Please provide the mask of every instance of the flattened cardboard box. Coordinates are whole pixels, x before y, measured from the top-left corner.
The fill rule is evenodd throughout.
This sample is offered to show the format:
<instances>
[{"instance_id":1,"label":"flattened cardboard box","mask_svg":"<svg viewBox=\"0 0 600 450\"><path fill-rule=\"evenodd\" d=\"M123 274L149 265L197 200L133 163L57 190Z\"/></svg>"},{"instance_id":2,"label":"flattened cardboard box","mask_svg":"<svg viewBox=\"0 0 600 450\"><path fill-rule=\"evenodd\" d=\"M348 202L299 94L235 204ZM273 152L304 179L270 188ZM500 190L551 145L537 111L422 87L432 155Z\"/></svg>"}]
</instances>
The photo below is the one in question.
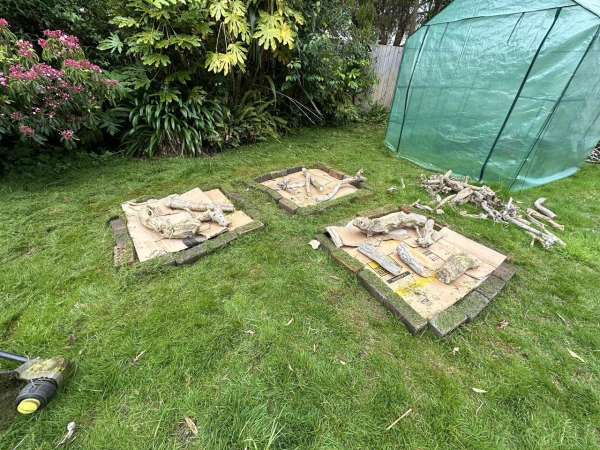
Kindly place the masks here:
<instances>
[{"instance_id":1,"label":"flattened cardboard box","mask_svg":"<svg viewBox=\"0 0 600 450\"><path fill-rule=\"evenodd\" d=\"M377 236L367 239L366 235L349 223L346 227L328 227L327 230L334 244L362 263L375 274L394 292L398 295L425 319L431 319L440 312L445 310L465 296L483 282L505 260L505 256L447 228L441 229L434 244L427 248L420 247L416 242L418 235L413 228L398 228L383 236ZM402 240L406 247L419 262L433 270L441 267L450 256L460 253L466 253L475 256L480 262L480 268L469 270L450 285L442 283L433 275L427 278L419 276L400 260L396 252L396 247ZM403 270L399 275L393 276L369 258L358 251L358 245L363 242L369 242Z\"/></svg>"},{"instance_id":2,"label":"flattened cardboard box","mask_svg":"<svg viewBox=\"0 0 600 450\"><path fill-rule=\"evenodd\" d=\"M174 210L166 206L163 199L138 203L131 201L120 204L127 218L127 224L128 230L135 247L138 257L141 262L160 256L191 248L225 232L233 230L254 221L242 211L225 214L226 218L230 221L230 226L225 228L211 222L205 222L205 229L200 234L188 239L166 239L142 225L138 215L139 209L145 205L150 205L157 209L173 223L190 218L190 213L186 211ZM198 187L181 195L180 198L186 201L208 203L214 202L231 204L228 198L218 189L203 192ZM197 216L202 213L192 211L193 216Z\"/></svg>"},{"instance_id":3,"label":"flattened cardboard box","mask_svg":"<svg viewBox=\"0 0 600 450\"><path fill-rule=\"evenodd\" d=\"M285 178L289 178L291 183L304 183L307 179L302 171L294 173L281 177L262 182L261 184L277 191L285 198L290 200L300 207L311 206L317 204L316 197L326 196L340 180L325 172L319 169L308 169L312 177L318 181L324 188L321 192L312 185L310 186L311 196L307 195L305 187L295 188L296 193L291 193L283 189L279 188L278 183ZM346 184L341 186L338 192L334 197L335 199L354 193L360 189L350 184Z\"/></svg>"}]
</instances>

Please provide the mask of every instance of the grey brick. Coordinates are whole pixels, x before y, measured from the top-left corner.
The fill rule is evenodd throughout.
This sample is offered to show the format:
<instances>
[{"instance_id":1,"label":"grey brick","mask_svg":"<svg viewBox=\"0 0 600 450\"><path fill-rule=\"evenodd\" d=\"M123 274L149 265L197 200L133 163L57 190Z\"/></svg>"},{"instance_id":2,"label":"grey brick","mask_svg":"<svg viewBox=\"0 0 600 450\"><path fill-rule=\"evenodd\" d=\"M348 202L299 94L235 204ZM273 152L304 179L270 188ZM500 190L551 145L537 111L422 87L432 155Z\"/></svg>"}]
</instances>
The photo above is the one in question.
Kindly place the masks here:
<instances>
[{"instance_id":1,"label":"grey brick","mask_svg":"<svg viewBox=\"0 0 600 450\"><path fill-rule=\"evenodd\" d=\"M483 295L490 300L494 298L502 289L506 284L506 282L492 275L490 275L483 283L476 287L475 290Z\"/></svg>"}]
</instances>

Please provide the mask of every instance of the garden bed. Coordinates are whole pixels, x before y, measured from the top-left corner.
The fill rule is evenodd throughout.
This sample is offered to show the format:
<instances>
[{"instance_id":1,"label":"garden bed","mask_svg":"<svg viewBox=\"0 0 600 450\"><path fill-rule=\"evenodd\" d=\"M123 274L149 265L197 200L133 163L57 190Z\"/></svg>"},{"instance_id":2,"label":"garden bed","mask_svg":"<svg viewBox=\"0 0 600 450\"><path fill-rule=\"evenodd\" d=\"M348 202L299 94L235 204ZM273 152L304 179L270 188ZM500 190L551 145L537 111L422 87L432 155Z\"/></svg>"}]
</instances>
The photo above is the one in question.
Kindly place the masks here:
<instances>
[{"instance_id":1,"label":"garden bed","mask_svg":"<svg viewBox=\"0 0 600 450\"><path fill-rule=\"evenodd\" d=\"M367 198L372 197L373 193L363 180L342 185L332 199L319 202L317 198L328 195L341 180L351 178L351 175L338 171L333 168L321 163L310 165L298 166L270 172L254 178L248 185L270 195L281 208L291 214L310 215L337 205ZM279 184L285 180L292 184L305 182L306 177L301 169L307 168L311 176L319 184L323 186L323 190L319 190L314 186L310 186L311 196L308 195L305 187L300 187L291 191L279 188Z\"/></svg>"},{"instance_id":2,"label":"garden bed","mask_svg":"<svg viewBox=\"0 0 600 450\"><path fill-rule=\"evenodd\" d=\"M413 334L428 326L436 336L443 337L463 323L470 321L498 294L515 272L505 262L505 256L449 229L436 225L439 239L426 249L416 244L417 232L411 228L393 230L384 238L377 236L369 237L353 226L350 219L330 227L326 227L317 238L332 257L358 276L365 289L401 320ZM462 253L475 256L481 262L478 268L468 270L450 284L444 284L433 275L425 277L417 275L410 267L401 261L395 250L402 241L412 256L431 269L439 269L450 256ZM358 244L364 242L370 243L380 252L401 269L400 273L392 274L358 250ZM372 219L400 210L409 213L407 208L382 208L356 215Z\"/></svg>"}]
</instances>

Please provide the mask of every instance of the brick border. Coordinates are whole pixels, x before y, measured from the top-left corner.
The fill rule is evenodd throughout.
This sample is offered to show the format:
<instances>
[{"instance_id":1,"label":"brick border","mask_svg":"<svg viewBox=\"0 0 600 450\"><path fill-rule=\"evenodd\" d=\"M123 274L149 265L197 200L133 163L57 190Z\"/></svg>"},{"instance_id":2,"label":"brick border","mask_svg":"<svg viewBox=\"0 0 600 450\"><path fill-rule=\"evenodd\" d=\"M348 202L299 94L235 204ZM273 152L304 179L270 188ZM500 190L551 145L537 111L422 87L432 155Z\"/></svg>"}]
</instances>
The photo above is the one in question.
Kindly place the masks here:
<instances>
[{"instance_id":1,"label":"brick border","mask_svg":"<svg viewBox=\"0 0 600 450\"><path fill-rule=\"evenodd\" d=\"M159 266L177 266L187 264L192 264L203 257L215 252L233 241L243 235L264 228L264 224L253 217L247 210L257 210L254 206L246 203L241 195L235 192L228 192L224 194L234 202L243 204L243 208L235 208L244 211L253 221L232 231L228 231L193 247L161 257L150 260L158 263ZM125 222L121 218L117 218L110 221L116 244L114 248L114 264L116 269L125 264L131 264L136 261L134 246L130 236L128 234Z\"/></svg>"},{"instance_id":2,"label":"brick border","mask_svg":"<svg viewBox=\"0 0 600 450\"><path fill-rule=\"evenodd\" d=\"M344 203L349 203L372 197L374 194L372 188L362 182L352 184L360 190L353 193L318 204L302 207L298 205L289 199L283 197L278 191L261 184L265 181L295 173L300 172L303 167L311 169L317 168L340 180L351 177L350 175L337 171L331 167L321 163L296 166L270 172L256 177L245 183L249 186L267 194L273 198L280 208L292 215L298 214L303 216L317 213Z\"/></svg>"},{"instance_id":3,"label":"brick border","mask_svg":"<svg viewBox=\"0 0 600 450\"><path fill-rule=\"evenodd\" d=\"M428 320L419 315L403 298L394 292L378 277L355 258L335 246L323 227L322 232L315 238L330 255L352 273L356 274L359 281L367 291L372 296L402 321L410 333L414 335L428 326L432 333L439 338L443 337L464 323L472 321L504 287L516 273L516 269L505 262L499 267L484 281L467 295L445 310ZM355 215L374 218L398 211L411 212L406 206L384 206L370 210L360 212ZM334 224L334 226L344 226L352 219L348 219Z\"/></svg>"}]
</instances>

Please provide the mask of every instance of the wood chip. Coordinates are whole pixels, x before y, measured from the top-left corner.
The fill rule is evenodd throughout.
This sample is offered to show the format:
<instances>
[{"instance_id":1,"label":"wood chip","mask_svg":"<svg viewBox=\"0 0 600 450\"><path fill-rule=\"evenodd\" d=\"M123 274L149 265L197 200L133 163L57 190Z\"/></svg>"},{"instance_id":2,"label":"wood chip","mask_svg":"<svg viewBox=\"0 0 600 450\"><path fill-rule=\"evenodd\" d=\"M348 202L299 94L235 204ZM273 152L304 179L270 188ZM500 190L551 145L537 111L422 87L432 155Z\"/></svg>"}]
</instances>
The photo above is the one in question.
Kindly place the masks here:
<instances>
[{"instance_id":1,"label":"wood chip","mask_svg":"<svg viewBox=\"0 0 600 450\"><path fill-rule=\"evenodd\" d=\"M309 244L314 250L318 249L321 244L319 241L315 240L311 240L309 243Z\"/></svg>"},{"instance_id":2,"label":"wood chip","mask_svg":"<svg viewBox=\"0 0 600 450\"><path fill-rule=\"evenodd\" d=\"M294 372L294 370L290 364L288 362L288 369L292 372Z\"/></svg>"},{"instance_id":3,"label":"wood chip","mask_svg":"<svg viewBox=\"0 0 600 450\"><path fill-rule=\"evenodd\" d=\"M409 408L408 410L397 419L389 425L386 429L386 431L388 431L404 418L412 412L412 408Z\"/></svg>"},{"instance_id":4,"label":"wood chip","mask_svg":"<svg viewBox=\"0 0 600 450\"><path fill-rule=\"evenodd\" d=\"M186 416L185 419L186 424L190 431L195 435L199 434L198 433L198 430L196 425L192 419Z\"/></svg>"},{"instance_id":5,"label":"wood chip","mask_svg":"<svg viewBox=\"0 0 600 450\"><path fill-rule=\"evenodd\" d=\"M388 194L389 193L393 193L397 192L398 188L395 186L393 186L387 189Z\"/></svg>"},{"instance_id":6,"label":"wood chip","mask_svg":"<svg viewBox=\"0 0 600 450\"><path fill-rule=\"evenodd\" d=\"M339 362L340 360L340 364L345 365L346 365L346 362L340 359Z\"/></svg>"},{"instance_id":7,"label":"wood chip","mask_svg":"<svg viewBox=\"0 0 600 450\"><path fill-rule=\"evenodd\" d=\"M570 355L574 358L580 361L585 363L585 360L578 355L574 352L568 348L566 348Z\"/></svg>"},{"instance_id":8,"label":"wood chip","mask_svg":"<svg viewBox=\"0 0 600 450\"><path fill-rule=\"evenodd\" d=\"M340 280L340 278L334 275L330 275L331 278L336 280Z\"/></svg>"},{"instance_id":9,"label":"wood chip","mask_svg":"<svg viewBox=\"0 0 600 450\"><path fill-rule=\"evenodd\" d=\"M488 391L477 388L473 387L471 388L474 392L479 393L488 393L486 392Z\"/></svg>"},{"instance_id":10,"label":"wood chip","mask_svg":"<svg viewBox=\"0 0 600 450\"><path fill-rule=\"evenodd\" d=\"M452 355L454 356L460 351L459 347L454 347L452 351Z\"/></svg>"},{"instance_id":11,"label":"wood chip","mask_svg":"<svg viewBox=\"0 0 600 450\"><path fill-rule=\"evenodd\" d=\"M253 335L256 333L252 330L245 330L244 333Z\"/></svg>"},{"instance_id":12,"label":"wood chip","mask_svg":"<svg viewBox=\"0 0 600 450\"><path fill-rule=\"evenodd\" d=\"M292 317L286 324L286 326L288 326L292 324L294 320L294 317Z\"/></svg>"},{"instance_id":13,"label":"wood chip","mask_svg":"<svg viewBox=\"0 0 600 450\"><path fill-rule=\"evenodd\" d=\"M496 325L497 328L502 329L506 328L510 323L510 321L504 320L499 322Z\"/></svg>"},{"instance_id":14,"label":"wood chip","mask_svg":"<svg viewBox=\"0 0 600 450\"><path fill-rule=\"evenodd\" d=\"M69 337L68 344L63 348L67 349L71 348L74 344L76 340L76 338L74 334L70 334Z\"/></svg>"}]
</instances>

